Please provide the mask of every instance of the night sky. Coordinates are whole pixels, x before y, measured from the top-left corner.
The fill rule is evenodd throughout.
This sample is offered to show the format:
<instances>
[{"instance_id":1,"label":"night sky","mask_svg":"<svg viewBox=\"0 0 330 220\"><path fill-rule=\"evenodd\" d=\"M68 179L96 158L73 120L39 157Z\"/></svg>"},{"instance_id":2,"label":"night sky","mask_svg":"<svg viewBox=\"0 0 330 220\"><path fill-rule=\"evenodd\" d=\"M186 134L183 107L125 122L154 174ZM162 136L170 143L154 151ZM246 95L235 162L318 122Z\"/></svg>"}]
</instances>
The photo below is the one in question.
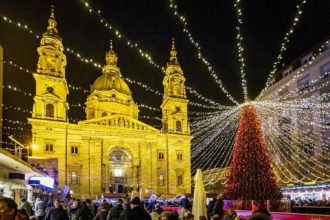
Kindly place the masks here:
<instances>
[{"instance_id":1,"label":"night sky","mask_svg":"<svg viewBox=\"0 0 330 220\"><path fill-rule=\"evenodd\" d=\"M158 69L152 66L140 56L136 50L127 47L124 41L118 40L113 33L103 27L95 15L89 13L80 0L60 0L56 1L38 0L0 0L0 15L26 24L38 34L45 32L50 12L50 5L54 4L59 33L63 40L64 47L72 48L102 64L111 39L114 41L114 49L119 59L118 64L121 69L122 75L142 82L162 92L162 85L163 73ZM223 104L232 104L223 94L208 72L205 66L197 57L197 51L190 43L182 31L182 26L174 16L168 6L168 0L140 0L98 1L94 0L89 2L94 9L101 9L103 16L115 27L131 40L139 43L140 47L149 53L157 63L165 66L168 60L172 37L175 37L179 61L183 69L188 85L202 94ZM232 1L226 0L206 0L200 1L194 0L184 1L180 0L178 10L184 14L188 21L189 29L202 48L202 52L212 65L228 90L236 99L242 102L243 96L240 80L236 43L236 16ZM280 49L280 45L285 33L289 29L296 10L296 6L301 1L293 0L240 0L243 12L243 25L241 29L245 51L247 82L249 95L252 100L264 87L267 76ZM316 44L328 37L330 33L330 0L309 0L302 9L303 13L289 44L284 63L288 63L308 50ZM13 61L22 66L35 71L38 58L36 50L40 42L32 35L25 31L5 22L1 18L0 25L0 43L4 48L4 59ZM80 62L73 56L66 52L67 60L66 77L69 84L89 89L96 78L101 75L101 70ZM34 93L35 83L32 75L17 70L10 66L4 65L4 84L18 87L22 90ZM32 98L23 96L19 93L4 89L4 104L32 110ZM143 89L129 84L133 94L133 98L137 103L146 104L159 108L162 98L147 92ZM30 114L7 109L4 113L4 118L26 122ZM71 104L84 103L87 95L81 92L71 90L68 99ZM5 126L28 128L24 132L17 130L4 130L9 133L19 135L19 139L24 141L29 134L28 126L17 126L5 121ZM77 108L70 108L69 117L76 119L84 119L85 115L84 110ZM140 115L161 116L161 113L140 108ZM143 120L149 124L159 126L161 122L153 120ZM209 111L201 108L189 108L195 111Z\"/></svg>"}]
</instances>

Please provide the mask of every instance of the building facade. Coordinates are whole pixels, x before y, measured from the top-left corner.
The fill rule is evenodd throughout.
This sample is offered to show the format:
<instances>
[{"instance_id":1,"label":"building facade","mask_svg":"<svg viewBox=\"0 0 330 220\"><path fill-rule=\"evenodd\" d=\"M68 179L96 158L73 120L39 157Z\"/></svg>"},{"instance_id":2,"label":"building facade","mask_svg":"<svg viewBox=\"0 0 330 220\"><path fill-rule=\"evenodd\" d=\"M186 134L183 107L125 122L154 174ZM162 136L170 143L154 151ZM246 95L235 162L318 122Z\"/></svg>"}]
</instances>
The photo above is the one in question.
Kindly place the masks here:
<instances>
[{"instance_id":1,"label":"building facade","mask_svg":"<svg viewBox=\"0 0 330 220\"><path fill-rule=\"evenodd\" d=\"M57 23L53 11L48 21L49 25L41 40L40 46L37 50L39 55L37 70L34 74L36 85L32 117L28 119L32 126L33 157L45 160L57 158L58 162L58 180L60 189L67 184L73 192L75 197L82 198L99 196L103 193L111 192L116 193L126 193L132 190L138 190L142 188L143 193L150 190L159 195L163 194L170 195L181 193L190 193L191 189L190 156L191 137L188 121L187 106L188 102L185 91L185 78L177 58L177 52L173 43L163 82L164 88L163 102L161 106L162 112L162 129L159 130L138 120L139 110L132 97L132 93L124 80L117 64L118 58L111 43L110 48L105 57L106 62L102 69L102 75L95 80L85 103L86 120L80 121L76 124L68 122L67 116L69 105L67 98L69 91L65 75L65 71L67 63L63 45L57 29Z\"/></svg>"},{"instance_id":2,"label":"building facade","mask_svg":"<svg viewBox=\"0 0 330 220\"><path fill-rule=\"evenodd\" d=\"M265 136L269 135L278 136L277 143L286 146L290 149L288 145L294 146L295 149L299 149L300 158L320 172L323 172L325 178L329 175L330 165L330 157L326 156L330 154L330 76L330 40L321 42L321 43L292 62L276 74L272 80L270 85L264 93L260 100L280 103L284 103L281 110L281 115L269 115L267 126L265 126ZM287 161L291 163L281 163L290 169L294 167L293 175L306 181L310 178L315 179L314 173L307 171L305 165L298 161L288 149L285 153L278 151L275 160L282 161ZM323 167L309 161L316 161L323 164ZM283 172L276 170L277 175L283 175ZM290 108L296 104L297 106ZM292 103L287 105L285 103ZM321 108L316 106L322 106Z\"/></svg>"}]
</instances>

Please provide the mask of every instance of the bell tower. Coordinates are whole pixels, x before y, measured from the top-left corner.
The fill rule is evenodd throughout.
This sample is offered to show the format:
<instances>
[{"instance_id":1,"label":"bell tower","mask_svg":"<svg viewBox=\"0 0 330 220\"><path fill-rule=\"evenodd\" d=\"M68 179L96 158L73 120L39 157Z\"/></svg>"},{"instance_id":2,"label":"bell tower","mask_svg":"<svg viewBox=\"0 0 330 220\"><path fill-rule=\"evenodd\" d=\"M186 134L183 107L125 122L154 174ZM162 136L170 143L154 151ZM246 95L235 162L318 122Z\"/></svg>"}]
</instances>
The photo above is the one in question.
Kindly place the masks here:
<instances>
[{"instance_id":1,"label":"bell tower","mask_svg":"<svg viewBox=\"0 0 330 220\"><path fill-rule=\"evenodd\" d=\"M67 121L67 112L68 108L67 97L68 93L69 93L65 77L66 57L63 52L64 48L57 29L57 23L55 19L54 10L53 6L52 6L50 18L48 20L48 24L47 31L43 34L40 45L37 50L39 57L37 65L37 71L33 75L36 82L36 93L34 99L32 117L35 118L63 121Z\"/></svg>"},{"instance_id":2,"label":"bell tower","mask_svg":"<svg viewBox=\"0 0 330 220\"><path fill-rule=\"evenodd\" d=\"M170 61L167 63L166 74L163 80L164 91L163 100L161 107L162 111L162 129L164 133L190 134L190 129L188 123L188 113L187 107L188 101L186 97L185 82L185 77L183 76L183 72L177 58L177 52L175 46L175 42L173 38L172 43L172 48L170 52Z\"/></svg>"}]
</instances>

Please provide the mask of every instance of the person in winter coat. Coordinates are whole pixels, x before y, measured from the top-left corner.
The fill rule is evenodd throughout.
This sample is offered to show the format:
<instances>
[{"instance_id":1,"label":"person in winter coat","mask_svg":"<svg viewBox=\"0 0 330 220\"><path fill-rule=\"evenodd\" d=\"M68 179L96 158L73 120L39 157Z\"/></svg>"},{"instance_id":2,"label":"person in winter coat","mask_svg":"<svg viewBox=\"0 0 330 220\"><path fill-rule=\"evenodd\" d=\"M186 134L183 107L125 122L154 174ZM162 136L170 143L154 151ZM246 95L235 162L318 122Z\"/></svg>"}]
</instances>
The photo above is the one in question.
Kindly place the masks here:
<instances>
[{"instance_id":1,"label":"person in winter coat","mask_svg":"<svg viewBox=\"0 0 330 220\"><path fill-rule=\"evenodd\" d=\"M122 208L123 202L123 200L122 199L118 199L116 203L116 206L111 209L108 214L107 219L108 220L119 220L121 212L123 211L123 206Z\"/></svg>"},{"instance_id":2,"label":"person in winter coat","mask_svg":"<svg viewBox=\"0 0 330 220\"><path fill-rule=\"evenodd\" d=\"M17 205L13 199L4 197L0 197L0 219L3 220L20 220L20 217L18 213L17 212Z\"/></svg>"},{"instance_id":3,"label":"person in winter coat","mask_svg":"<svg viewBox=\"0 0 330 220\"><path fill-rule=\"evenodd\" d=\"M131 210L128 214L126 220L151 220L151 218L150 216L144 209L141 205L141 202L139 198L137 197L135 197L131 202Z\"/></svg>"},{"instance_id":4,"label":"person in winter coat","mask_svg":"<svg viewBox=\"0 0 330 220\"><path fill-rule=\"evenodd\" d=\"M248 217L248 220L272 220L271 215L265 208L264 209L262 203L259 201L254 201L252 207L252 211L253 211L252 215Z\"/></svg>"},{"instance_id":5,"label":"person in winter coat","mask_svg":"<svg viewBox=\"0 0 330 220\"><path fill-rule=\"evenodd\" d=\"M152 220L158 220L159 216L159 215L155 208L154 208L150 214Z\"/></svg>"},{"instance_id":6,"label":"person in winter coat","mask_svg":"<svg viewBox=\"0 0 330 220\"><path fill-rule=\"evenodd\" d=\"M79 211L78 202L76 199L72 204L70 208L69 206L68 214L69 216L69 220L78 220L78 209Z\"/></svg>"},{"instance_id":7,"label":"person in winter coat","mask_svg":"<svg viewBox=\"0 0 330 220\"><path fill-rule=\"evenodd\" d=\"M224 215L224 213L223 208L224 204L221 193L220 195L217 196L217 200L212 210L211 216L216 215L218 215L220 218L221 220Z\"/></svg>"},{"instance_id":8,"label":"person in winter coat","mask_svg":"<svg viewBox=\"0 0 330 220\"><path fill-rule=\"evenodd\" d=\"M34 208L35 215L38 219L39 220L43 220L45 215L45 203L39 198L37 198L35 203Z\"/></svg>"},{"instance_id":9,"label":"person in winter coat","mask_svg":"<svg viewBox=\"0 0 330 220\"><path fill-rule=\"evenodd\" d=\"M81 206L77 213L78 220L89 220L93 218L94 216L93 214L92 216L90 209L87 207L86 202L82 202L81 205Z\"/></svg>"},{"instance_id":10,"label":"person in winter coat","mask_svg":"<svg viewBox=\"0 0 330 220\"><path fill-rule=\"evenodd\" d=\"M107 218L107 217L109 210L109 204L106 204L102 203L99 208L99 210L98 210L96 215L93 220L106 220Z\"/></svg>"},{"instance_id":11,"label":"person in winter coat","mask_svg":"<svg viewBox=\"0 0 330 220\"><path fill-rule=\"evenodd\" d=\"M209 203L207 207L207 215L208 219L211 219L212 213L213 208L217 200L216 198L213 198Z\"/></svg>"},{"instance_id":12,"label":"person in winter coat","mask_svg":"<svg viewBox=\"0 0 330 220\"><path fill-rule=\"evenodd\" d=\"M91 214L91 215L95 216L96 212L94 211L96 210L94 204L91 203L93 202L89 199L86 199L86 207L90 210Z\"/></svg>"},{"instance_id":13,"label":"person in winter coat","mask_svg":"<svg viewBox=\"0 0 330 220\"><path fill-rule=\"evenodd\" d=\"M120 215L120 216L119 220L126 220L127 218L127 216L130 211L130 204L128 199L125 199L124 206L124 208Z\"/></svg>"},{"instance_id":14,"label":"person in winter coat","mask_svg":"<svg viewBox=\"0 0 330 220\"><path fill-rule=\"evenodd\" d=\"M54 207L51 208L47 213L45 217L45 220L69 220L67 212L65 211L61 205L60 200L56 200L54 203Z\"/></svg>"},{"instance_id":15,"label":"person in winter coat","mask_svg":"<svg viewBox=\"0 0 330 220\"><path fill-rule=\"evenodd\" d=\"M32 208L29 202L25 200L27 199L23 198L21 199L21 203L18 209L24 209L29 217L32 216Z\"/></svg>"},{"instance_id":16,"label":"person in winter coat","mask_svg":"<svg viewBox=\"0 0 330 220\"><path fill-rule=\"evenodd\" d=\"M237 215L233 208L228 208L225 215L223 220L236 220Z\"/></svg>"}]
</instances>

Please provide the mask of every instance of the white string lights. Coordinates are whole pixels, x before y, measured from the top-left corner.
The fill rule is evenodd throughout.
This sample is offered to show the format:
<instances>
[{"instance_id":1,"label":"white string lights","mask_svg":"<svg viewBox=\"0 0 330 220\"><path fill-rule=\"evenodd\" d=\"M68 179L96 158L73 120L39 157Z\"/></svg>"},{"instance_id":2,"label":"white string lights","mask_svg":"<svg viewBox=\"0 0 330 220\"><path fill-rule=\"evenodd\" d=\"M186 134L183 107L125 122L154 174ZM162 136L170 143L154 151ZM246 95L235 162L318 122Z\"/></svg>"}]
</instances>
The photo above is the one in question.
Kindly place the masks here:
<instances>
[{"instance_id":1,"label":"white string lights","mask_svg":"<svg viewBox=\"0 0 330 220\"><path fill-rule=\"evenodd\" d=\"M189 105L205 108L211 108L215 109L217 106L221 108L227 108L227 107L205 97L189 87L188 87L187 91L191 94L200 99L206 102L208 102L215 106L216 107L212 107L202 104L191 101L190 100ZM67 47L65 51L72 55L80 61L86 64L92 65L96 68L98 69L102 69L102 65L100 63L96 62L91 58L88 58L80 53L71 48ZM127 77L123 77L128 83L140 86L141 87L147 91L159 96L162 96L162 93L139 81L131 79ZM35 36L36 40L40 38L38 34L37 34L32 30L24 27L29 27L25 24L21 24L20 22L14 22L9 18L5 16L1 16L3 17L3 21L7 22L10 24L16 24L17 27L22 29L23 30L27 31ZM80 87L76 87L71 85L67 85L71 88L75 90L82 90L86 93L89 93L89 90L84 89ZM23 67L16 65L19 68L23 68ZM11 60L9 64L13 64ZM141 51L139 48L139 52ZM29 71L32 72L34 71Z\"/></svg>"},{"instance_id":2,"label":"white string lights","mask_svg":"<svg viewBox=\"0 0 330 220\"><path fill-rule=\"evenodd\" d=\"M231 95L226 89L223 85L222 81L219 79L218 75L213 69L213 68L207 59L203 56L200 45L199 45L197 41L195 41L187 26L188 25L185 17L179 13L177 9L177 5L175 4L174 0L170 0L169 2L169 6L173 13L179 20L182 24L184 26L183 31L186 35L191 43L194 45L198 52L197 56L206 66L212 77L219 86L222 91L226 96L227 98L237 105L239 104Z\"/></svg>"},{"instance_id":3,"label":"white string lights","mask_svg":"<svg viewBox=\"0 0 330 220\"><path fill-rule=\"evenodd\" d=\"M164 73L165 73L165 68L157 64L147 52L140 47L139 47L138 43L130 40L121 32L111 24L102 16L101 11L102 10L94 10L88 2L84 0L80 0L90 13L94 14L99 18L99 22L109 31L110 31L115 34L116 37L121 40L125 41L126 45L131 48L136 49L142 58L143 58L147 61L153 66L159 69Z\"/></svg>"},{"instance_id":4,"label":"white string lights","mask_svg":"<svg viewBox=\"0 0 330 220\"><path fill-rule=\"evenodd\" d=\"M325 167L325 160L330 155L320 153L325 146L329 144L329 138L320 140L323 129L329 129L322 117L326 115L330 103L317 103L328 98L328 95L318 95L305 99L296 99L291 101L275 100L264 102L251 102L255 105L262 122L263 130L270 129L266 123L270 116L279 118L286 108L301 114L309 114L308 110L302 106L305 100L309 100L313 113L321 117L312 120L308 117L298 118L300 124L314 128L309 130L301 130L292 124L285 124L281 127L273 126L270 133L265 134L266 142L272 158L272 166L279 171L278 181L285 183L318 180L326 181L330 179ZM225 106L200 94L192 88L186 87L187 91L205 104L190 101L190 105L203 108L210 111L197 112L189 111L191 131L194 138L191 151L193 171L199 168L210 171L205 177L207 186L220 182L224 183L225 176L223 172L219 174L219 168L225 168L230 164L238 123L240 116L241 106ZM212 76L226 95L233 103L238 104L222 85L220 80L210 64L202 55L201 48L191 35L185 18L178 13L174 0L170 0L170 7L175 15L185 25L183 30L192 44L196 47L198 52L197 57L206 65ZM101 16L101 12L92 9L87 1L81 0L89 12L97 15L102 25L114 32L118 39L124 40L128 46L138 51L141 56L151 64L164 72L164 68L158 65L152 60L151 56L139 47L137 43L130 41ZM237 44L244 99L247 100L248 92L245 77L245 61L243 57L243 51L241 30L242 20L242 12L240 8L240 0L235 0L234 6L236 10L238 23L236 27L237 33ZM277 68L283 57L289 38L301 15L301 6L307 2L302 1L291 29L286 35L279 55L274 63L273 70ZM100 69L102 65L70 48L65 48L66 52L73 55L80 61ZM2 119L11 125L5 126L6 134L16 130L21 131L26 126L30 126L29 123L6 119ZM125 81L143 88L147 91L157 96L163 96L162 92L158 91L143 83L126 77ZM314 157L310 158L299 146L305 143L316 143ZM38 39L40 38L37 34L21 23L13 21L7 17L3 20L27 31ZM34 97L31 93L22 90L12 85L4 85L3 88L22 94L29 97ZM311 82L311 85L318 84L314 89L319 90L329 86L329 82L321 82L321 78ZM90 91L79 86L68 84L69 89L89 94ZM290 99L312 91L313 90L295 91L285 98ZM5 105L4 109L20 111L29 114L33 113L29 110ZM161 109L140 103L138 107L157 112ZM28 73L34 73L10 61L4 62ZM141 115L139 118L161 121L161 118ZM281 136L284 131L280 129L289 130L297 136ZM84 104L76 103L69 106L84 109ZM302 67L301 71L313 62L314 60ZM126 136L134 135L131 131ZM69 120L76 122L79 120L71 119ZM98 178L96 175L88 178Z\"/></svg>"},{"instance_id":5,"label":"white string lights","mask_svg":"<svg viewBox=\"0 0 330 220\"><path fill-rule=\"evenodd\" d=\"M234 7L236 11L237 21L236 29L237 33L236 38L238 42L237 43L238 56L240 65L241 85L243 90L244 100L247 101L248 99L247 83L246 79L245 66L245 60L243 55L243 51L244 49L242 45L243 37L241 32L242 18L242 10L240 7L240 0L236 0Z\"/></svg>"},{"instance_id":6,"label":"white string lights","mask_svg":"<svg viewBox=\"0 0 330 220\"><path fill-rule=\"evenodd\" d=\"M290 36L294 33L294 29L298 22L302 14L302 8L305 3L306 5L306 0L302 0L300 4L298 5L297 6L297 11L292 24L290 28L286 34L281 45L280 52L273 64L271 72L270 72L266 82L266 86L265 87L258 96L256 100L260 100L258 99L263 96L264 91L270 86L271 81L273 78L275 73L276 73L278 66L281 62L283 58L284 53L287 49L287 45L290 41Z\"/></svg>"}]
</instances>

